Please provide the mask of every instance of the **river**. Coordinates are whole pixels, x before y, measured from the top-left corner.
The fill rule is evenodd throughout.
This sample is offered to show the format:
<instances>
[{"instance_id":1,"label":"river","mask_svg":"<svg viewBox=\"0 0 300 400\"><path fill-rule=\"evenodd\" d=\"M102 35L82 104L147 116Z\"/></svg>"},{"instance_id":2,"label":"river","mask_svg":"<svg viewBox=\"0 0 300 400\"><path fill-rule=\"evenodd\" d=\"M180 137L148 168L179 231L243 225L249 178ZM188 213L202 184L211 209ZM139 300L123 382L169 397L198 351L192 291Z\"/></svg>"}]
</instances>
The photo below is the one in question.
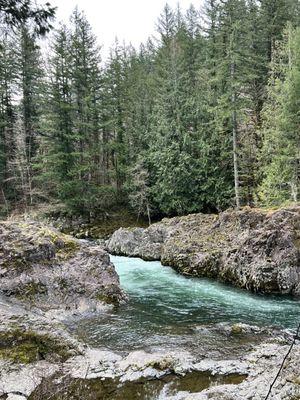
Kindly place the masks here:
<instances>
[{"instance_id":1,"label":"river","mask_svg":"<svg viewBox=\"0 0 300 400\"><path fill-rule=\"evenodd\" d=\"M286 328L295 329L300 315L300 302L287 297L257 295L207 279L187 278L178 274L169 267L162 266L160 262L146 262L140 259L115 256L110 256L120 277L121 286L129 296L129 302L107 313L85 319L76 324L76 331L81 336L91 345L125 352L137 349L143 349L147 351L158 351L162 349L176 349L180 348L200 354L209 351L215 356L219 355L223 357L232 354L233 349L240 353L242 347L261 339L260 334L251 334L247 336L229 335L231 325L241 323L267 328L281 329Z\"/></svg>"}]
</instances>

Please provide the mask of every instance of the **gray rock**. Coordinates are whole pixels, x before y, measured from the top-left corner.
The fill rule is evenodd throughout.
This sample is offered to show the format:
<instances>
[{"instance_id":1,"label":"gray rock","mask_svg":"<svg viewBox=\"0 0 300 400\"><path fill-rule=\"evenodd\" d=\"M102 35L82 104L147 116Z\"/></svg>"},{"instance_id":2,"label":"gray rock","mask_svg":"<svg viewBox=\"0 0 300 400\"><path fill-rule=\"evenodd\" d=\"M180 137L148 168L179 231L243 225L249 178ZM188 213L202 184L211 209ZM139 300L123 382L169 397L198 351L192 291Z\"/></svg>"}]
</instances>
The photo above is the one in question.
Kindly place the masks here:
<instances>
[{"instance_id":1,"label":"gray rock","mask_svg":"<svg viewBox=\"0 0 300 400\"><path fill-rule=\"evenodd\" d=\"M238 360L234 364L228 363L222 365L221 371L229 373L232 365L233 367L232 371L237 370L243 371L248 374L248 378L239 384L213 386L199 393L180 392L176 395L167 397L170 400L247 400L261 400L265 399L270 386L280 367L282 361L288 350L288 345L281 346L275 343L266 343L261 345L253 352L245 356L239 365ZM300 367L300 347L298 344L287 360L278 380L274 386L270 399L275 400L288 400L300 398L300 377L299 373ZM211 360L208 366L210 370L216 370L217 363L214 367Z\"/></svg>"},{"instance_id":2,"label":"gray rock","mask_svg":"<svg viewBox=\"0 0 300 400\"><path fill-rule=\"evenodd\" d=\"M143 351L136 351L123 356L107 351L96 349L86 349L82 354L70 358L59 366L43 360L32 365L16 368L8 373L0 375L0 387L3 393L12 394L17 392L28 397L39 385L42 378L52 378L58 384L68 376L68 382L79 380L98 382L106 379L121 383L134 382L145 380L160 379L164 376L173 373L183 375L193 371L217 376L218 380L209 388L199 393L180 392L176 395L168 393L168 384L163 388L159 400L206 400L210 399L237 400L263 400L268 392L269 386L274 378L289 347L275 342L260 344L255 350L243 355L239 359L225 360L213 360L209 359L197 360L188 353L184 352L147 353ZM287 360L281 374L272 391L272 399L281 400L296 399L300 394L300 345L296 345L290 356ZM240 376L245 379L236 384L217 384L222 381L222 377Z\"/></svg>"},{"instance_id":3,"label":"gray rock","mask_svg":"<svg viewBox=\"0 0 300 400\"><path fill-rule=\"evenodd\" d=\"M134 256L149 259L161 260L163 264L171 266L183 275L215 278L255 292L270 293L279 293L300 295L300 207L293 207L279 210L274 212L267 212L249 209L238 211L229 211L216 215L193 214L185 217L179 217L163 220L146 229L121 229L116 232L107 243L107 248L112 254Z\"/></svg>"},{"instance_id":4,"label":"gray rock","mask_svg":"<svg viewBox=\"0 0 300 400\"><path fill-rule=\"evenodd\" d=\"M0 378L0 394L8 394L10 397L7 398L18 400L18 397L13 397L18 395L20 398L22 400L30 395L41 383L43 379L48 377L52 375L59 370L58 365L51 364L45 361L41 361L34 364L17 368L13 371L9 373L1 373Z\"/></svg>"},{"instance_id":5,"label":"gray rock","mask_svg":"<svg viewBox=\"0 0 300 400\"><path fill-rule=\"evenodd\" d=\"M146 229L140 228L130 228L126 229L122 228L116 231L108 241L106 246L110 253L118 255L124 255L132 257L140 257L146 260L156 260L160 259L162 249L168 233L164 226L155 224Z\"/></svg>"},{"instance_id":6,"label":"gray rock","mask_svg":"<svg viewBox=\"0 0 300 400\"><path fill-rule=\"evenodd\" d=\"M148 353L144 351L135 351L130 353L124 357L109 351L104 351L96 349L89 349L82 355L69 359L64 365L64 374L68 374L75 379L91 379L120 378L120 382L135 381L144 378L159 378L171 372L178 374L184 374L191 370L192 366L195 361L193 357L187 352L180 352Z\"/></svg>"},{"instance_id":7,"label":"gray rock","mask_svg":"<svg viewBox=\"0 0 300 400\"><path fill-rule=\"evenodd\" d=\"M12 393L8 394L7 399L8 400L25 400L28 398L22 395L16 394L10 394Z\"/></svg>"},{"instance_id":8,"label":"gray rock","mask_svg":"<svg viewBox=\"0 0 300 400\"><path fill-rule=\"evenodd\" d=\"M16 396L29 396L37 386L39 386L43 379L51 376L60 370L60 365L68 359L84 353L86 351L86 347L67 332L62 324L48 318L41 312L33 312L20 305L8 300L4 297L0 297L0 395L9 394L9 398L13 399Z\"/></svg>"},{"instance_id":9,"label":"gray rock","mask_svg":"<svg viewBox=\"0 0 300 400\"><path fill-rule=\"evenodd\" d=\"M12 363L22 364L40 360L55 361L63 361L70 357L82 353L85 348L81 343L67 332L62 324L46 317L42 312L32 312L27 308L1 297L0 300L0 359L3 364L0 373L3 371L6 364L10 367Z\"/></svg>"},{"instance_id":10,"label":"gray rock","mask_svg":"<svg viewBox=\"0 0 300 400\"><path fill-rule=\"evenodd\" d=\"M122 360L121 356L109 351L105 351L97 349L89 349L81 355L71 358L64 364L63 369L65 375L67 374L76 379L94 379L98 378L102 379L109 378L117 378L119 374L119 370L116 364Z\"/></svg>"},{"instance_id":11,"label":"gray rock","mask_svg":"<svg viewBox=\"0 0 300 400\"><path fill-rule=\"evenodd\" d=\"M43 310L67 310L71 312L82 312L96 309L104 303L119 303L126 298L119 285L119 278L112 263L110 263L109 256L100 246L92 246L85 242L77 240L69 236L60 233L52 228L48 228L39 223L28 221L13 221L0 222L0 290L2 294Z\"/></svg>"},{"instance_id":12,"label":"gray rock","mask_svg":"<svg viewBox=\"0 0 300 400\"><path fill-rule=\"evenodd\" d=\"M218 361L214 360L205 359L197 363L193 366L193 370L201 372L208 372L212 375L228 375L232 374L243 375L248 375L249 371L249 365L246 361L232 360L222 360Z\"/></svg>"},{"instance_id":13,"label":"gray rock","mask_svg":"<svg viewBox=\"0 0 300 400\"><path fill-rule=\"evenodd\" d=\"M30 221L0 222L0 396L9 395L11 399L17 396L28 397L41 383L43 379L51 379L52 375L58 372L65 361L86 351L86 347L68 333L63 325L58 322L57 316L64 318L87 311L103 310L103 304L118 303L127 299L119 285L119 279L114 267L110 262L108 254L101 248L60 233L39 223Z\"/></svg>"}]
</instances>

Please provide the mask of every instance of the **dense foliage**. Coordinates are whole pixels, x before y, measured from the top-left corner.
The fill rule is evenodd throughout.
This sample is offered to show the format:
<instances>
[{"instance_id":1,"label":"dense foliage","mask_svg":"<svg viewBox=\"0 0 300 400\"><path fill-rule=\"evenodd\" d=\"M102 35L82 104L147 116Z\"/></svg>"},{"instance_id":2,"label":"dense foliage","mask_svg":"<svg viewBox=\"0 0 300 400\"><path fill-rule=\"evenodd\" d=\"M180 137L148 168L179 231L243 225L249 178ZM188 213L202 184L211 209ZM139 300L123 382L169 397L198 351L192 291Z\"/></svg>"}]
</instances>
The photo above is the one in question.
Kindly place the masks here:
<instances>
[{"instance_id":1,"label":"dense foliage","mask_svg":"<svg viewBox=\"0 0 300 400\"><path fill-rule=\"evenodd\" d=\"M45 6L37 6L35 1L31 0L0 0L0 23L3 23L11 28L22 28L24 24L30 23L34 33L40 35L45 35L52 28L51 21L55 14L55 8L51 7L50 3L46 3Z\"/></svg>"},{"instance_id":2,"label":"dense foliage","mask_svg":"<svg viewBox=\"0 0 300 400\"><path fill-rule=\"evenodd\" d=\"M201 13L191 6L185 14L179 9L173 10L166 5L157 23L158 37L150 39L138 49L116 43L105 63L101 61L99 46L88 22L82 13L75 9L69 27L62 25L49 37L47 56L41 54L37 24L32 30L31 14L18 23L3 13L3 4L19 2L0 1L0 17L16 26L12 32L5 24L1 31L0 62L0 202L7 213L16 206L22 209L42 203L55 204L71 214L93 216L103 214L116 205L130 207L140 216L171 215L202 211L216 211L235 205L279 205L286 202L299 201L300 150L300 59L299 2L295 0L207 0ZM47 12L54 13L48 4L39 31L49 28Z\"/></svg>"}]
</instances>

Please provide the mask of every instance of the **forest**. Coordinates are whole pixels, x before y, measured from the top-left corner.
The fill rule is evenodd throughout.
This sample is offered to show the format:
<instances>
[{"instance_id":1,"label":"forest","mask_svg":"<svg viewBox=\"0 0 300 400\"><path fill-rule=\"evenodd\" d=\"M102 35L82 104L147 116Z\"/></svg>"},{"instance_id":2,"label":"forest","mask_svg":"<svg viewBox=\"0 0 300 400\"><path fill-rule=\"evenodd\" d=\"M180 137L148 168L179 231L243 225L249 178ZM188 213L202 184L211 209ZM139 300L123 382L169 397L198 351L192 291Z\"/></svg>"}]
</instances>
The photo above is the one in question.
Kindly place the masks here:
<instances>
[{"instance_id":1,"label":"forest","mask_svg":"<svg viewBox=\"0 0 300 400\"><path fill-rule=\"evenodd\" d=\"M300 397L300 0L200 0L187 8L177 6L164 5L164 0L48 0L0 0L0 400L296 400ZM147 39L139 47L117 39L107 52L108 36L121 26L120 16L126 23L125 36L139 43L140 34ZM151 34L146 26L161 9Z\"/></svg>"},{"instance_id":2,"label":"forest","mask_svg":"<svg viewBox=\"0 0 300 400\"><path fill-rule=\"evenodd\" d=\"M5 216L16 210L26 211L34 207L47 206L54 212L93 218L119 206L131 210L138 216L150 217L182 215L195 212L216 212L231 207L276 207L300 201L300 5L298 0L206 0L200 11L192 6L186 11L166 5L157 20L156 33L137 49L117 41L106 60L101 57L101 39L96 38L83 12L75 8L68 25L54 23L55 10L47 2L47 8L33 11L31 16L22 19L20 8L9 14L7 7L21 2L0 0L0 213Z\"/></svg>"}]
</instances>

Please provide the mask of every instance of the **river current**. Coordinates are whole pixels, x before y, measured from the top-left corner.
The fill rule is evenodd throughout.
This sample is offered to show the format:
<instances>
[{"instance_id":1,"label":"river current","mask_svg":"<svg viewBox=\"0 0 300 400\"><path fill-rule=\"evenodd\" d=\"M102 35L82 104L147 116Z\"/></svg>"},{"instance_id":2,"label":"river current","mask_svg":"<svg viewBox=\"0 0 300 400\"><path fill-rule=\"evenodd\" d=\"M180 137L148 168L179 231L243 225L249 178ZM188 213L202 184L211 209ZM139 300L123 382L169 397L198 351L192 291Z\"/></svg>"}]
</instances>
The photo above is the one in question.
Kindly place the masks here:
<instances>
[{"instance_id":1,"label":"river current","mask_svg":"<svg viewBox=\"0 0 300 400\"><path fill-rule=\"evenodd\" d=\"M80 321L76 329L77 333L93 346L108 348L115 351L129 351L137 349L142 349L150 351L158 351L162 349L176 349L181 348L198 352L216 349L231 352L231 346L237 346L240 352L241 344L246 344L248 339L236 339L224 334L224 326L230 326L237 323L241 323L263 327L295 329L300 318L300 302L294 299L286 297L257 295L210 280L197 278L187 278L178 274L169 267L162 266L160 262L146 262L140 259L115 256L111 256L111 260L114 264L120 277L121 286L129 297L129 302L109 312Z\"/></svg>"}]
</instances>

